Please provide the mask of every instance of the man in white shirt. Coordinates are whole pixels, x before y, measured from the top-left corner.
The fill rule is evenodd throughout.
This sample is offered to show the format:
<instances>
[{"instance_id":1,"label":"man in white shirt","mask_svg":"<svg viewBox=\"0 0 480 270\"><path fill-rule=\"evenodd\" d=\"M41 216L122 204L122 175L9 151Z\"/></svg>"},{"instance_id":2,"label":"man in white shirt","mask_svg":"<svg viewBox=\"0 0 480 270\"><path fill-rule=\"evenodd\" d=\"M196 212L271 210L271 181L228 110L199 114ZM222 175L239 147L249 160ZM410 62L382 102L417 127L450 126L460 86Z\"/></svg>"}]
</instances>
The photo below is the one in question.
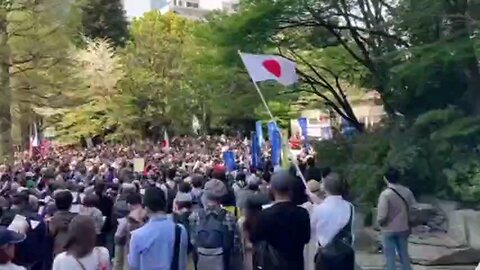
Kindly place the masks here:
<instances>
[{"instance_id":1,"label":"man in white shirt","mask_svg":"<svg viewBox=\"0 0 480 270\"><path fill-rule=\"evenodd\" d=\"M323 188L326 193L326 199L320 204L314 206L311 221L312 229L316 238L321 246L326 246L342 228L346 226L350 219L352 212L352 206L349 202L345 201L341 195L343 191L343 182L337 173L330 173L323 181Z\"/></svg>"},{"instance_id":2,"label":"man in white shirt","mask_svg":"<svg viewBox=\"0 0 480 270\"><path fill-rule=\"evenodd\" d=\"M311 217L312 234L318 242L320 250L325 247L340 233L344 236L346 236L347 243L352 244L353 240L353 234L351 230L351 226L353 221L353 207L350 203L343 199L342 194L344 190L344 182L337 173L331 173L323 179L323 187L326 197L322 203L314 206ZM354 257L340 263L343 265L330 265L336 269L340 269L344 270L353 269L354 263Z\"/></svg>"}]
</instances>

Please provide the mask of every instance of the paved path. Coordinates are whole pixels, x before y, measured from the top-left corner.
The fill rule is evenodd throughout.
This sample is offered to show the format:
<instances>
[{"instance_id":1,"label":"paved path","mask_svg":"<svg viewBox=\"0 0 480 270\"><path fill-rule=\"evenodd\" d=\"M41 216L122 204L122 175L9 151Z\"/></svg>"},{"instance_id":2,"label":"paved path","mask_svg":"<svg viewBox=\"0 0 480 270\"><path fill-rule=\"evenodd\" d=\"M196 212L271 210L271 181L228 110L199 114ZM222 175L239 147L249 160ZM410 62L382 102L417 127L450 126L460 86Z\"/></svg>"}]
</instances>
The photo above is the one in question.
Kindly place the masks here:
<instances>
[{"instance_id":1,"label":"paved path","mask_svg":"<svg viewBox=\"0 0 480 270\"><path fill-rule=\"evenodd\" d=\"M357 266L356 270L385 270L385 262L384 258L382 254L370 254L362 252L357 252L356 254ZM412 270L474 270L476 266L426 266L414 265Z\"/></svg>"}]
</instances>

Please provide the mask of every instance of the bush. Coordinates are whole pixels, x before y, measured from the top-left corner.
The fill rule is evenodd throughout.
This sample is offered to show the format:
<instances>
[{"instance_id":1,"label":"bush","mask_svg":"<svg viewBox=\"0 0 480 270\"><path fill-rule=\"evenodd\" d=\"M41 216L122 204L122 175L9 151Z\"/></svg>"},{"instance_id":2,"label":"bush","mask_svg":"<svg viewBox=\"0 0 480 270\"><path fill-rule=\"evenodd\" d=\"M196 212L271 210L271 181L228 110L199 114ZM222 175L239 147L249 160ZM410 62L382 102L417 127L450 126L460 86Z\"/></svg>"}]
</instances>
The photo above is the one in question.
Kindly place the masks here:
<instances>
[{"instance_id":1,"label":"bush","mask_svg":"<svg viewBox=\"0 0 480 270\"><path fill-rule=\"evenodd\" d=\"M383 174L387 167L393 167L402 172L402 180L417 196L423 194L432 194L438 197L469 202L480 200L480 156L478 151L480 143L480 119L466 116L461 112L451 108L441 110L434 110L421 115L410 124L396 123L385 125L377 130L358 135L350 141L339 139L318 143L316 147L320 164L331 167L345 176L349 183L356 200L375 206L379 194L384 187Z\"/></svg>"}]
</instances>

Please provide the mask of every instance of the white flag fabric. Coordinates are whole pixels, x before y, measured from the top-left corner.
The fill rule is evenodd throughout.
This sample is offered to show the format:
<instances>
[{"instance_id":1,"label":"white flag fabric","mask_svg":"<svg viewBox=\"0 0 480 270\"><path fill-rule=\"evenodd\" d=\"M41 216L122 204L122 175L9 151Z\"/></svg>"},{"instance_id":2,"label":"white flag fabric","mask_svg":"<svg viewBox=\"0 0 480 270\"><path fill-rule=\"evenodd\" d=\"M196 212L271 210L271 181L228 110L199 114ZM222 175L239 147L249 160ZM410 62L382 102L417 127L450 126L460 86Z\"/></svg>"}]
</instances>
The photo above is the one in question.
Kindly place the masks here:
<instances>
[{"instance_id":1,"label":"white flag fabric","mask_svg":"<svg viewBox=\"0 0 480 270\"><path fill-rule=\"evenodd\" d=\"M164 136L163 147L166 148L170 148L169 136L168 135L167 130L164 131Z\"/></svg>"},{"instance_id":2,"label":"white flag fabric","mask_svg":"<svg viewBox=\"0 0 480 270\"><path fill-rule=\"evenodd\" d=\"M198 135L201 128L201 125L197 117L195 116L197 115L193 115L192 120L192 129L195 134Z\"/></svg>"},{"instance_id":3,"label":"white flag fabric","mask_svg":"<svg viewBox=\"0 0 480 270\"><path fill-rule=\"evenodd\" d=\"M30 147L38 147L40 146L40 142L38 134L37 124L35 123L34 123L31 131L30 140Z\"/></svg>"},{"instance_id":4,"label":"white flag fabric","mask_svg":"<svg viewBox=\"0 0 480 270\"><path fill-rule=\"evenodd\" d=\"M282 57L273 55L260 55L244 53L240 53L243 62L250 76L254 82L266 81L270 80L274 80L285 86L289 86L294 84L298 81L298 77L296 71L296 63Z\"/></svg>"}]
</instances>

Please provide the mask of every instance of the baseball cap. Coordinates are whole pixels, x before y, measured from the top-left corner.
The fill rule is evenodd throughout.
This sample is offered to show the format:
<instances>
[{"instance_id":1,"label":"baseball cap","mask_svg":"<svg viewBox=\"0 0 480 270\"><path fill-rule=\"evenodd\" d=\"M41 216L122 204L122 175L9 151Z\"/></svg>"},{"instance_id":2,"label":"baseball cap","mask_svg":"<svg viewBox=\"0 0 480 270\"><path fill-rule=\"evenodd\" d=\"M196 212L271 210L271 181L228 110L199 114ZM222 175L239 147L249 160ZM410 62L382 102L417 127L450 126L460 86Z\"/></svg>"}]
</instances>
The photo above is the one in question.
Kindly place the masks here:
<instances>
[{"instance_id":1,"label":"baseball cap","mask_svg":"<svg viewBox=\"0 0 480 270\"><path fill-rule=\"evenodd\" d=\"M211 179L206 183L204 188L204 192L208 199L219 199L226 195L227 195L228 192L224 183L221 181L217 179Z\"/></svg>"},{"instance_id":2,"label":"baseball cap","mask_svg":"<svg viewBox=\"0 0 480 270\"><path fill-rule=\"evenodd\" d=\"M26 239L26 235L14 232L9 230L5 227L4 226L0 226L0 246L2 246L8 244L16 244L21 242L25 240Z\"/></svg>"}]
</instances>

